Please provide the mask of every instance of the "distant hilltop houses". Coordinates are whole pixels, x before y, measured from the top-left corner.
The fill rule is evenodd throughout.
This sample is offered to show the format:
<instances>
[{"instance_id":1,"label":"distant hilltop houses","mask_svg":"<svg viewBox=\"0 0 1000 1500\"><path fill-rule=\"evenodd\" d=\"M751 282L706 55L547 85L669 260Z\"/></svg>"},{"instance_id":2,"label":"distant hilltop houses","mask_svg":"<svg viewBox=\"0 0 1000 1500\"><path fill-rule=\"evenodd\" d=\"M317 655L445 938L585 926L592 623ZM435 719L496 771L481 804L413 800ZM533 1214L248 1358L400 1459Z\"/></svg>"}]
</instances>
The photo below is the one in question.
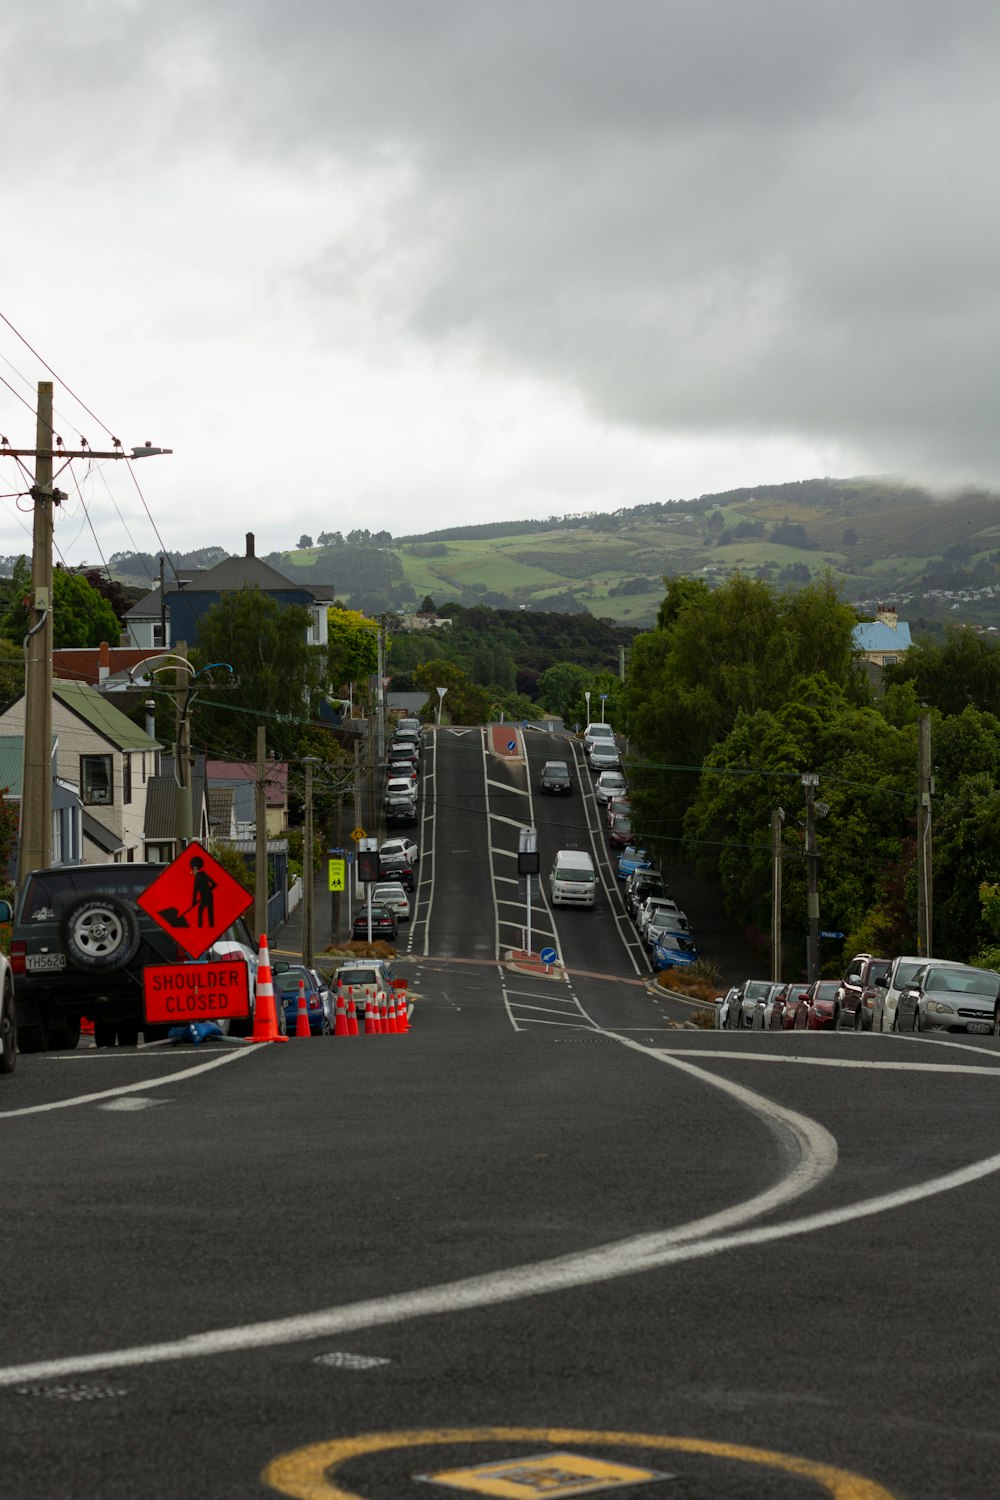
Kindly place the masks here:
<instances>
[{"instance_id":1,"label":"distant hilltop houses","mask_svg":"<svg viewBox=\"0 0 1000 1500\"><path fill-rule=\"evenodd\" d=\"M853 630L854 645L862 660L875 666L883 667L895 664L912 644L909 624L899 620L894 605L878 604L875 621L859 623Z\"/></svg>"}]
</instances>

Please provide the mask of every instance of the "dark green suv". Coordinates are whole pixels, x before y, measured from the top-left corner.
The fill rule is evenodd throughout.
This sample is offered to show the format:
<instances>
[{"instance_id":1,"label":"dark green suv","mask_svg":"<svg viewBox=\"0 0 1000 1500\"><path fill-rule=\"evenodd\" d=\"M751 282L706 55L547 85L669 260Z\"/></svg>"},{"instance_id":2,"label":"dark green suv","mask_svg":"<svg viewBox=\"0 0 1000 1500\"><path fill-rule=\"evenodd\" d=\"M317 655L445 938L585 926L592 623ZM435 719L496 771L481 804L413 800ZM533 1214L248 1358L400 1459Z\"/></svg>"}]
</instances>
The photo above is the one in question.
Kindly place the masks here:
<instances>
[{"instance_id":1,"label":"dark green suv","mask_svg":"<svg viewBox=\"0 0 1000 1500\"><path fill-rule=\"evenodd\" d=\"M143 1027L143 968L148 965L188 962L189 955L137 905L137 898L165 868L162 864L134 863L50 867L32 872L24 882L15 908L10 955L15 988L19 1049L26 1053L78 1045L82 1016L93 1020L96 1046L135 1046L142 1027L148 1040L164 1034L164 1029ZM247 960L251 1015L246 1021L226 1023L233 1032L247 1033L251 1030L256 956L246 924L241 919L211 947L209 958L239 957Z\"/></svg>"}]
</instances>

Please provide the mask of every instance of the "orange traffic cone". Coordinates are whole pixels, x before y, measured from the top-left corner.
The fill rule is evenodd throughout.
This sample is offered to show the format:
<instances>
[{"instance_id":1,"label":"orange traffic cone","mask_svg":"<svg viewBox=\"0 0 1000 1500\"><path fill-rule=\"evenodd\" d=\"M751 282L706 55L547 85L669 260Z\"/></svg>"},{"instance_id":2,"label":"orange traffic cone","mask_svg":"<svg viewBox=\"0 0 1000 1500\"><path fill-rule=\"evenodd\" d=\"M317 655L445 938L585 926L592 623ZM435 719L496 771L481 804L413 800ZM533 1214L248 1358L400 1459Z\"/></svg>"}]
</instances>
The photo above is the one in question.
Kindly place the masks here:
<instances>
[{"instance_id":1,"label":"orange traffic cone","mask_svg":"<svg viewBox=\"0 0 1000 1500\"><path fill-rule=\"evenodd\" d=\"M399 1028L400 1032L405 1033L409 1031L410 1027L409 1022L407 1001L405 991L399 991L397 994L397 1010L399 1021Z\"/></svg>"},{"instance_id":2,"label":"orange traffic cone","mask_svg":"<svg viewBox=\"0 0 1000 1500\"><path fill-rule=\"evenodd\" d=\"M266 934L261 934L256 981L254 1027L250 1042L285 1042L288 1038L279 1034L276 1015L273 982Z\"/></svg>"},{"instance_id":3,"label":"orange traffic cone","mask_svg":"<svg viewBox=\"0 0 1000 1500\"><path fill-rule=\"evenodd\" d=\"M359 1033L359 1028L353 990L353 986L349 986L348 991L347 1014L347 1024L348 1034L356 1037Z\"/></svg>"},{"instance_id":4,"label":"orange traffic cone","mask_svg":"<svg viewBox=\"0 0 1000 1500\"><path fill-rule=\"evenodd\" d=\"M311 1036L304 980L300 977L297 1015L295 1033L295 1037L307 1037Z\"/></svg>"},{"instance_id":5,"label":"orange traffic cone","mask_svg":"<svg viewBox=\"0 0 1000 1500\"><path fill-rule=\"evenodd\" d=\"M380 1022L378 1003L378 996L374 994L366 998L364 1021L364 1035L380 1034L382 1029Z\"/></svg>"},{"instance_id":6,"label":"orange traffic cone","mask_svg":"<svg viewBox=\"0 0 1000 1500\"><path fill-rule=\"evenodd\" d=\"M338 982L337 989L336 1010L334 1036L342 1036L349 1035L348 1017L342 982Z\"/></svg>"},{"instance_id":7,"label":"orange traffic cone","mask_svg":"<svg viewBox=\"0 0 1000 1500\"><path fill-rule=\"evenodd\" d=\"M391 1029L389 1022L388 1003L386 994L383 990L379 995L379 1014L382 1031L387 1034Z\"/></svg>"}]
</instances>

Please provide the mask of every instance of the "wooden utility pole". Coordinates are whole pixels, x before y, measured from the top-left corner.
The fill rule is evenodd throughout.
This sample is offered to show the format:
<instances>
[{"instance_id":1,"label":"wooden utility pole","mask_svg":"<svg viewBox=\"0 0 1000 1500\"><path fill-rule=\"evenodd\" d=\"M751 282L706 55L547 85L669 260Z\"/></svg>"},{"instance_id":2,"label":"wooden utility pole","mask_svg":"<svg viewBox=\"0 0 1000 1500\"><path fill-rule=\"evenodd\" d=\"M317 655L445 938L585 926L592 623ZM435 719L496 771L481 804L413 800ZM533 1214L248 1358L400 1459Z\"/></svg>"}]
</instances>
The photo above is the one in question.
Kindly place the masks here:
<instances>
[{"instance_id":1,"label":"wooden utility pole","mask_svg":"<svg viewBox=\"0 0 1000 1500\"><path fill-rule=\"evenodd\" d=\"M67 449L53 431L53 382L40 380L37 389L35 448L12 447L5 437L0 439L0 457L31 458L35 463L35 480L30 492L34 504L31 597L29 603L33 620L25 639L26 668L24 750L18 864L18 883L32 869L46 867L52 860L52 777L53 507L66 497L53 486L55 457L62 467L74 459L118 460L128 457L117 437L112 439L112 451L94 451L82 438L80 449ZM148 444L132 449L131 458L168 454L173 451Z\"/></svg>"},{"instance_id":2,"label":"wooden utility pole","mask_svg":"<svg viewBox=\"0 0 1000 1500\"><path fill-rule=\"evenodd\" d=\"M819 978L819 915L818 870L815 830L815 789L819 782L818 773L803 773L801 778L806 798L806 857L807 879L807 977L810 985Z\"/></svg>"},{"instance_id":3,"label":"wooden utility pole","mask_svg":"<svg viewBox=\"0 0 1000 1500\"><path fill-rule=\"evenodd\" d=\"M314 860L313 808L313 766L318 763L317 757L305 757L304 821L303 840L303 925L302 962L305 967L311 968L313 963L313 931L314 881L315 877Z\"/></svg>"},{"instance_id":4,"label":"wooden utility pole","mask_svg":"<svg viewBox=\"0 0 1000 1500\"><path fill-rule=\"evenodd\" d=\"M53 382L39 382L36 418L35 481L31 492L34 503L32 569L30 610L33 620L26 638L25 716L21 827L18 868L19 882L30 871L51 864L52 834L52 625L53 461Z\"/></svg>"},{"instance_id":5,"label":"wooden utility pole","mask_svg":"<svg viewBox=\"0 0 1000 1500\"><path fill-rule=\"evenodd\" d=\"M175 670L176 729L175 758L176 808L175 824L178 852L194 839L190 738L189 700L191 669L187 659L187 644L182 641L177 643L177 654L180 659Z\"/></svg>"},{"instance_id":6,"label":"wooden utility pole","mask_svg":"<svg viewBox=\"0 0 1000 1500\"><path fill-rule=\"evenodd\" d=\"M934 789L931 760L931 714L924 712L918 720L918 747L917 854L918 934L918 954L928 958L933 956L933 891L932 868L932 798Z\"/></svg>"}]
</instances>

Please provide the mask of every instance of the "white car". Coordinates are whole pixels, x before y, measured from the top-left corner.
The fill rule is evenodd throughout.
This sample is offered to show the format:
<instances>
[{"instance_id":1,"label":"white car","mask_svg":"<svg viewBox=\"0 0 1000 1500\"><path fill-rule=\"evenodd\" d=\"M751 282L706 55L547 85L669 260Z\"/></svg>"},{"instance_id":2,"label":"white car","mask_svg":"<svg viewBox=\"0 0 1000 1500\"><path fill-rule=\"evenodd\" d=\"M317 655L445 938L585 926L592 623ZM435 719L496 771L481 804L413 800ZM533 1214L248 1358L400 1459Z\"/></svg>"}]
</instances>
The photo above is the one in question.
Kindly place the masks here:
<instances>
[{"instance_id":1,"label":"white car","mask_svg":"<svg viewBox=\"0 0 1000 1500\"><path fill-rule=\"evenodd\" d=\"M929 962L926 956L902 955L893 960L883 984L876 984L872 1021L872 1032L893 1032L897 1030L897 1007L901 991L906 988L915 974ZM934 959L935 967L965 967L957 962Z\"/></svg>"},{"instance_id":2,"label":"white car","mask_svg":"<svg viewBox=\"0 0 1000 1500\"><path fill-rule=\"evenodd\" d=\"M596 801L605 804L613 797L619 797L627 794L627 784L624 776L620 770L604 770L598 776L594 789Z\"/></svg>"},{"instance_id":3,"label":"white car","mask_svg":"<svg viewBox=\"0 0 1000 1500\"><path fill-rule=\"evenodd\" d=\"M342 987L346 1002L349 989L355 1004L355 1012L358 1020L363 1020L367 1000L372 999L381 992L389 993L392 987L392 969L382 960L372 959L346 961L337 967L330 979L330 988L333 999L335 1020L338 986Z\"/></svg>"},{"instance_id":4,"label":"white car","mask_svg":"<svg viewBox=\"0 0 1000 1500\"><path fill-rule=\"evenodd\" d=\"M667 914L673 917L684 917L677 904L672 898L664 895L650 895L641 905L636 916L636 922L640 932L645 938L654 915Z\"/></svg>"},{"instance_id":5,"label":"white car","mask_svg":"<svg viewBox=\"0 0 1000 1500\"><path fill-rule=\"evenodd\" d=\"M379 847L378 851L380 859L391 858L401 855L411 864L417 863L419 859L419 851L418 846L413 840L406 837L400 836L385 840Z\"/></svg>"},{"instance_id":6,"label":"white car","mask_svg":"<svg viewBox=\"0 0 1000 1500\"><path fill-rule=\"evenodd\" d=\"M402 884L396 881L387 881L374 884L371 890L372 906L381 905L388 907L394 911L398 922L411 920L411 908L409 898Z\"/></svg>"},{"instance_id":7,"label":"white car","mask_svg":"<svg viewBox=\"0 0 1000 1500\"><path fill-rule=\"evenodd\" d=\"M615 742L611 741L606 744L596 742L589 758L591 771L601 773L620 769L620 757Z\"/></svg>"}]
</instances>

